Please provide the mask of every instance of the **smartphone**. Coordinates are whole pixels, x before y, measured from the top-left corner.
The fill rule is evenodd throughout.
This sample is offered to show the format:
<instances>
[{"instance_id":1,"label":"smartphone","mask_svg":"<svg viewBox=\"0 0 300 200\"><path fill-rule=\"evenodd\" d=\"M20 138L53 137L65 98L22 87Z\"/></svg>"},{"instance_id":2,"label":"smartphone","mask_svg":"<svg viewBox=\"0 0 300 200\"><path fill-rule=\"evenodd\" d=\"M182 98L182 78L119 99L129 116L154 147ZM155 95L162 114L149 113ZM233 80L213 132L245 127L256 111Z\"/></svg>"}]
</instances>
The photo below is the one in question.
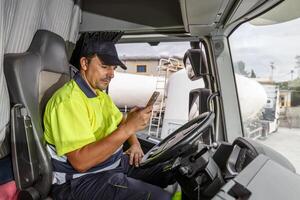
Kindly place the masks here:
<instances>
[{"instance_id":1,"label":"smartphone","mask_svg":"<svg viewBox=\"0 0 300 200\"><path fill-rule=\"evenodd\" d=\"M146 107L154 104L157 99L159 96L160 92L156 91L154 91L147 104Z\"/></svg>"}]
</instances>

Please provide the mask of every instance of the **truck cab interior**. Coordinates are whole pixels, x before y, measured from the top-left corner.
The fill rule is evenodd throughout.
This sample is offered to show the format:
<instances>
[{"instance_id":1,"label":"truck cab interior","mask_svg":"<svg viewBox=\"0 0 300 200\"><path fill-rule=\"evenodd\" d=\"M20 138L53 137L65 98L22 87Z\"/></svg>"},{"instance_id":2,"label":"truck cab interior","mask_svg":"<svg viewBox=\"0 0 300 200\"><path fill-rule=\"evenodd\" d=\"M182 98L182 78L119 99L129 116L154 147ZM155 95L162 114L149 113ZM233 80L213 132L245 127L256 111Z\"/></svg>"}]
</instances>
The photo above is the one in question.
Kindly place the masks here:
<instances>
[{"instance_id":1,"label":"truck cab interior","mask_svg":"<svg viewBox=\"0 0 300 200\"><path fill-rule=\"evenodd\" d=\"M25 43L17 33L13 34L14 28L3 25L5 31L9 29L12 34L2 33L1 37L8 38L1 51L1 60L0 77L3 81L3 89L1 113L2 123L0 129L5 135L1 147L1 158L11 155L13 173L20 199L47 199L51 188L52 180L51 160L45 148L43 137L43 111L48 100L55 91L73 77L75 69L69 66L69 59L78 35L88 32L121 32L122 36L117 43L147 43L154 46L162 42L187 41L191 46L183 56L184 64L190 80L203 79L204 87L190 91L189 104L190 109L195 101L199 101L198 115L166 137L152 140L150 136L140 135L140 139L145 145L146 153L142 161L141 167L147 167L163 162L169 162L169 170L173 170L177 181L181 187L184 200L212 199L216 200L247 199L299 199L300 178L292 164L281 154L270 148L246 137L244 133L236 83L228 38L242 24L253 19L258 23L278 23L300 17L298 13L289 12L285 9L292 4L300 6L299 1L289 0L256 0L252 1L242 0L163 0L159 1L135 0L130 1L118 0L64 0L70 12L67 19L59 2L42 1L45 3L28 0L23 12L34 12L28 4L42 7L48 11L42 19L46 22L42 25L36 25ZM8 7L5 16L12 20L26 16L17 12L22 3L0 2L1 11ZM66 26L66 19L69 24L67 30L59 31L54 25ZM14 51L13 46L23 43L23 48ZM25 26L22 34L29 35L29 28ZM282 8L281 12L270 12L277 7ZM16 42L9 47L9 40L13 41L16 36ZM34 21L34 17L27 19Z\"/></svg>"}]
</instances>

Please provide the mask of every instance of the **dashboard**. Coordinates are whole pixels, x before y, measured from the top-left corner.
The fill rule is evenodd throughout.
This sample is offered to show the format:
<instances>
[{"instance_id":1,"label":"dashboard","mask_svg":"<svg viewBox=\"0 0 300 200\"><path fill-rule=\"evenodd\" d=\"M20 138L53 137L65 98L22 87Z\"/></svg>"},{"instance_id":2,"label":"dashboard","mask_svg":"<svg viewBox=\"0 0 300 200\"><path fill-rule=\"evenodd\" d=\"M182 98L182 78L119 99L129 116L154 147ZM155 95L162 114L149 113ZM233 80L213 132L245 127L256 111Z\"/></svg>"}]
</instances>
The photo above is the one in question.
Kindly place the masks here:
<instances>
[{"instance_id":1,"label":"dashboard","mask_svg":"<svg viewBox=\"0 0 300 200\"><path fill-rule=\"evenodd\" d=\"M234 177L235 176L248 166L255 158L261 154L265 155L269 157L276 162L280 164L290 170L294 172L295 172L295 169L293 165L283 156L277 152L270 148L256 141L250 139L244 138L239 137L232 143L233 149L227 161L226 167L230 175Z\"/></svg>"}]
</instances>

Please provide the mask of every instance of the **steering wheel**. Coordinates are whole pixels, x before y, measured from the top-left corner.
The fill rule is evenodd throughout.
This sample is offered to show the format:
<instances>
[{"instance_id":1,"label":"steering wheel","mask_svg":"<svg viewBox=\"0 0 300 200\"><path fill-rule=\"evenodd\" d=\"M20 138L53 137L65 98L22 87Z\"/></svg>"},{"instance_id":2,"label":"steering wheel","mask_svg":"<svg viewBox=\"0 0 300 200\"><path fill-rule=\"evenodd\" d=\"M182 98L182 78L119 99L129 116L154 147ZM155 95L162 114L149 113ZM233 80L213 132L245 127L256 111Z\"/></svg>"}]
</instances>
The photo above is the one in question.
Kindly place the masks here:
<instances>
[{"instance_id":1,"label":"steering wheel","mask_svg":"<svg viewBox=\"0 0 300 200\"><path fill-rule=\"evenodd\" d=\"M151 150L145 154L139 166L146 168L154 165L158 163L164 162L173 158L176 158L183 154L192 148L192 144L197 141L204 131L211 127L214 121L215 115L213 112L205 112L192 120L188 122L176 130L158 144L154 146Z\"/></svg>"}]
</instances>

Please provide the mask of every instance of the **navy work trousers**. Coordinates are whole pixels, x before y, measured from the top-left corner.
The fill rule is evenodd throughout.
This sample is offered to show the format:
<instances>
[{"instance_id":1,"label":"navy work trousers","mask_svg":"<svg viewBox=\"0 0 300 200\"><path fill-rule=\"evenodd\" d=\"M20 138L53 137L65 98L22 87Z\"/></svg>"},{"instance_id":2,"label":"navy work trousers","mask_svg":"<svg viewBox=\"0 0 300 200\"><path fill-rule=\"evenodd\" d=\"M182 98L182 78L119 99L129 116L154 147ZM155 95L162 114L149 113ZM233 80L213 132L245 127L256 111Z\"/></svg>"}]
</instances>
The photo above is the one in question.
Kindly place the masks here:
<instances>
[{"instance_id":1,"label":"navy work trousers","mask_svg":"<svg viewBox=\"0 0 300 200\"><path fill-rule=\"evenodd\" d=\"M118 168L104 172L93 174L89 174L66 183L62 185L54 185L52 189L52 197L55 199L64 199L93 200L163 200L170 200L172 195L161 188L164 187L175 182L172 174L170 171L166 172L163 169L165 165L158 165L145 169L137 168L129 165L128 155L123 155L120 166Z\"/></svg>"}]
</instances>

